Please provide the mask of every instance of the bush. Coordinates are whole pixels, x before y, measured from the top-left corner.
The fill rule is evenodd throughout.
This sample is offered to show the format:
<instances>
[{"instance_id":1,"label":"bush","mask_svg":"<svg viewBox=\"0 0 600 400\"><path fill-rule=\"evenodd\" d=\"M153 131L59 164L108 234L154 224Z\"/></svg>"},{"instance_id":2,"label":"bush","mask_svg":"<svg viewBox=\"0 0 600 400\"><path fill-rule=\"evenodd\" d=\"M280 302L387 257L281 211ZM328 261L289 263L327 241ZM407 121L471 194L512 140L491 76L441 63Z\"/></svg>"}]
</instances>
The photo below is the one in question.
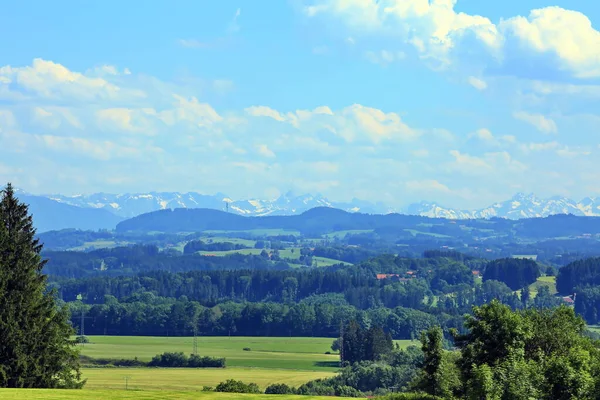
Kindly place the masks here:
<instances>
[{"instance_id":1,"label":"bush","mask_svg":"<svg viewBox=\"0 0 600 400\"><path fill-rule=\"evenodd\" d=\"M247 347L243 348L243 351L251 351L251 348Z\"/></svg>"},{"instance_id":2,"label":"bush","mask_svg":"<svg viewBox=\"0 0 600 400\"><path fill-rule=\"evenodd\" d=\"M191 355L188 360L187 367L192 368L225 368L226 363L225 358L215 358L206 356L202 357L198 355Z\"/></svg>"},{"instance_id":3,"label":"bush","mask_svg":"<svg viewBox=\"0 0 600 400\"><path fill-rule=\"evenodd\" d=\"M80 361L82 365L96 367L102 366L107 367L146 367L148 363L138 360L136 356L134 359L119 359L99 358L97 359L86 356L80 356Z\"/></svg>"},{"instance_id":4,"label":"bush","mask_svg":"<svg viewBox=\"0 0 600 400\"><path fill-rule=\"evenodd\" d=\"M435 396L423 393L396 393L380 398L383 400L443 400L442 398Z\"/></svg>"},{"instance_id":5,"label":"bush","mask_svg":"<svg viewBox=\"0 0 600 400\"><path fill-rule=\"evenodd\" d=\"M364 397L363 393L356 389L350 386L342 385L343 386L338 386L334 388L335 392L335 396L342 397Z\"/></svg>"},{"instance_id":6,"label":"bush","mask_svg":"<svg viewBox=\"0 0 600 400\"><path fill-rule=\"evenodd\" d=\"M257 394L261 393L261 392L257 384L253 383L247 384L241 381L238 381L231 379L220 383L216 386L215 390L216 392L239 393L246 393Z\"/></svg>"},{"instance_id":7,"label":"bush","mask_svg":"<svg viewBox=\"0 0 600 400\"><path fill-rule=\"evenodd\" d=\"M87 336L83 335L78 335L74 340L76 344L85 344L89 343L89 340Z\"/></svg>"},{"instance_id":8,"label":"bush","mask_svg":"<svg viewBox=\"0 0 600 400\"><path fill-rule=\"evenodd\" d=\"M295 394L296 392L295 388L289 386L285 384L273 384L269 386L265 389L265 394L277 394L281 395L290 394Z\"/></svg>"},{"instance_id":9,"label":"bush","mask_svg":"<svg viewBox=\"0 0 600 400\"><path fill-rule=\"evenodd\" d=\"M198 355L192 355L188 358L183 352L173 353L166 352L162 354L154 356L152 360L148 364L148 366L153 367L180 368L225 368L225 358L202 357Z\"/></svg>"},{"instance_id":10,"label":"bush","mask_svg":"<svg viewBox=\"0 0 600 400\"><path fill-rule=\"evenodd\" d=\"M303 395L322 396L335 396L335 390L333 387L329 386L321 379L316 379L318 380L311 381L304 384L297 389L297 394Z\"/></svg>"},{"instance_id":11,"label":"bush","mask_svg":"<svg viewBox=\"0 0 600 400\"><path fill-rule=\"evenodd\" d=\"M178 367L187 367L188 363L188 357L182 352L166 352L159 355L154 356L148 365L152 367L169 367L173 368Z\"/></svg>"}]
</instances>

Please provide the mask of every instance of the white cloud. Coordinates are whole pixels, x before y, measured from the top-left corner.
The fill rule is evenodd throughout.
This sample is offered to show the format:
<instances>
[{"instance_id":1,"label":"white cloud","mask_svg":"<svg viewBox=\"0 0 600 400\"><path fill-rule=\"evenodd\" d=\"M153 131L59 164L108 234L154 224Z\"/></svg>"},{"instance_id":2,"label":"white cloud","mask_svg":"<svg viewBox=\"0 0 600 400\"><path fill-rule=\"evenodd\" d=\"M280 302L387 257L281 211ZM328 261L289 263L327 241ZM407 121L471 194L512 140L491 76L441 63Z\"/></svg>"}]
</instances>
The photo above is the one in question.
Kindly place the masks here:
<instances>
[{"instance_id":1,"label":"white cloud","mask_svg":"<svg viewBox=\"0 0 600 400\"><path fill-rule=\"evenodd\" d=\"M48 106L50 107L33 107L33 121L42 126L53 130L64 127L65 125L81 129L83 126L78 117L74 115L70 108L65 107Z\"/></svg>"},{"instance_id":2,"label":"white cloud","mask_svg":"<svg viewBox=\"0 0 600 400\"><path fill-rule=\"evenodd\" d=\"M495 141L495 137L489 129L482 128L484 129L480 129L472 135L483 141L486 141L490 142Z\"/></svg>"},{"instance_id":3,"label":"white cloud","mask_svg":"<svg viewBox=\"0 0 600 400\"><path fill-rule=\"evenodd\" d=\"M15 126L16 124L16 120L13 113L9 110L4 110L0 109L0 129L5 128L11 128Z\"/></svg>"},{"instance_id":4,"label":"white cloud","mask_svg":"<svg viewBox=\"0 0 600 400\"><path fill-rule=\"evenodd\" d=\"M425 180L423 181L409 181L405 183L406 189L412 192L425 193L437 192L446 193L452 191L445 185L436 180Z\"/></svg>"},{"instance_id":5,"label":"white cloud","mask_svg":"<svg viewBox=\"0 0 600 400\"><path fill-rule=\"evenodd\" d=\"M73 72L60 64L38 58L33 61L32 66L20 67L14 67L8 66L0 67L0 94L18 96L25 98L35 96L50 99L60 99L64 98L87 101L104 99L109 100L114 100L125 97L143 97L144 93L138 90L124 90L100 77L89 77L77 72Z\"/></svg>"},{"instance_id":6,"label":"white cloud","mask_svg":"<svg viewBox=\"0 0 600 400\"><path fill-rule=\"evenodd\" d=\"M286 119L277 111L269 107L265 106L252 106L245 109L246 113L252 116L257 117L268 117L276 120L282 122Z\"/></svg>"},{"instance_id":7,"label":"white cloud","mask_svg":"<svg viewBox=\"0 0 600 400\"><path fill-rule=\"evenodd\" d=\"M457 150L452 150L448 153L454 157L453 167L467 173L474 173L478 174L491 169L491 167L484 159L474 156L468 154L464 154Z\"/></svg>"},{"instance_id":8,"label":"white cloud","mask_svg":"<svg viewBox=\"0 0 600 400\"><path fill-rule=\"evenodd\" d=\"M594 29L589 18L582 13L557 7L545 7L547 8L532 10L527 18L519 16L503 21L500 25L508 41L516 39L516 44L525 50L523 54L530 52L541 54L549 54L558 64L558 69L570 71L578 78L600 77L600 54L597 49L600 48L600 32Z\"/></svg>"},{"instance_id":9,"label":"white cloud","mask_svg":"<svg viewBox=\"0 0 600 400\"><path fill-rule=\"evenodd\" d=\"M538 131L548 134L555 133L559 132L555 121L545 116L540 114L535 114L529 113L522 111L514 112L513 116L517 119L527 123L535 127Z\"/></svg>"},{"instance_id":10,"label":"white cloud","mask_svg":"<svg viewBox=\"0 0 600 400\"><path fill-rule=\"evenodd\" d=\"M264 157L271 158L272 158L276 157L275 153L265 144L260 144L256 146L258 154L259 154Z\"/></svg>"},{"instance_id":11,"label":"white cloud","mask_svg":"<svg viewBox=\"0 0 600 400\"><path fill-rule=\"evenodd\" d=\"M532 68L551 69L557 74L569 74L576 78L600 77L600 32L594 29L589 18L582 13L557 7L549 7L532 10L527 17L516 16L505 19L496 24L486 17L455 11L457 0L316 0L310 5L304 8L305 14L310 17L325 15L333 16L347 26L353 36L365 36L380 35L384 37L396 36L402 42L411 46L423 58L435 61L437 67L446 66L460 59L471 65L474 60L482 67L489 66L495 68L503 65L511 67L511 73L518 74L524 70L523 66L536 65ZM482 87L481 82L474 81L478 87Z\"/></svg>"},{"instance_id":12,"label":"white cloud","mask_svg":"<svg viewBox=\"0 0 600 400\"><path fill-rule=\"evenodd\" d=\"M472 76L471 75L468 79L469 84L475 88L479 90L485 90L488 86L486 82L482 79Z\"/></svg>"},{"instance_id":13,"label":"white cloud","mask_svg":"<svg viewBox=\"0 0 600 400\"><path fill-rule=\"evenodd\" d=\"M186 98L179 95L173 94L173 98L175 99L175 104L173 109L163 111L158 114L160 119L167 125L173 125L179 122L188 122L200 127L209 127L219 122L223 121L223 119L212 106L206 103L201 103L196 97Z\"/></svg>"},{"instance_id":14,"label":"white cloud","mask_svg":"<svg viewBox=\"0 0 600 400\"><path fill-rule=\"evenodd\" d=\"M386 50L381 50L376 52L372 51L368 51L365 53L365 57L369 62L380 65L385 66L394 62L402 60L406 57L405 53L401 52L394 52Z\"/></svg>"}]
</instances>

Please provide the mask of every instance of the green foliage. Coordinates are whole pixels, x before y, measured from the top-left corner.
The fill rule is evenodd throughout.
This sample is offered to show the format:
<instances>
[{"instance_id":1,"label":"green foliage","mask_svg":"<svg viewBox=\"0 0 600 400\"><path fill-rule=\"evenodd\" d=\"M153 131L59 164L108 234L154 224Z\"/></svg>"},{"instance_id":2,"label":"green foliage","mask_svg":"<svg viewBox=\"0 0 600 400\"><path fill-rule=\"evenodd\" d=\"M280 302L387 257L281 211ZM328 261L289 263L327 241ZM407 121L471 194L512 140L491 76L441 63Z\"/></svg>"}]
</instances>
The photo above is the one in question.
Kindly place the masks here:
<instances>
[{"instance_id":1,"label":"green foliage","mask_svg":"<svg viewBox=\"0 0 600 400\"><path fill-rule=\"evenodd\" d=\"M203 357L193 354L188 357L182 352L164 352L166 353L154 356L148 364L149 367L186 368L225 368L225 359L223 358Z\"/></svg>"},{"instance_id":2,"label":"green foliage","mask_svg":"<svg viewBox=\"0 0 600 400\"><path fill-rule=\"evenodd\" d=\"M440 396L446 398L451 398L454 392L460 388L460 372L457 365L458 358L456 353L447 352L443 350L443 331L438 327L434 327L423 333L421 339L423 355L422 369L420 374L412 386L415 388L433 396Z\"/></svg>"},{"instance_id":3,"label":"green foliage","mask_svg":"<svg viewBox=\"0 0 600 400\"><path fill-rule=\"evenodd\" d=\"M217 392L240 393L247 393L254 394L261 393L260 388L255 383L251 383L247 384L241 381L230 379L220 383L216 386L215 391Z\"/></svg>"},{"instance_id":4,"label":"green foliage","mask_svg":"<svg viewBox=\"0 0 600 400\"><path fill-rule=\"evenodd\" d=\"M36 238L32 218L28 213L28 207L18 201L9 183L0 198L0 383L0 387L25 388L81 388L83 384L79 369L79 359L75 344L70 338L74 331L69 323L67 309L58 307L55 300L55 292L46 290L46 276L41 273L45 263L40 256L42 246Z\"/></svg>"},{"instance_id":5,"label":"green foliage","mask_svg":"<svg viewBox=\"0 0 600 400\"><path fill-rule=\"evenodd\" d=\"M487 264L483 277L484 281L491 280L497 280L503 282L513 290L518 290L535 282L541 275L541 270L539 266L535 261L528 259L507 258L493 261Z\"/></svg>"},{"instance_id":6,"label":"green foliage","mask_svg":"<svg viewBox=\"0 0 600 400\"><path fill-rule=\"evenodd\" d=\"M393 343L391 335L385 333L381 327L375 326L365 330L356 320L351 320L344 328L340 339L341 343L340 356L343 363L353 363L367 360L372 361L377 361L390 354L393 349Z\"/></svg>"},{"instance_id":7,"label":"green foliage","mask_svg":"<svg viewBox=\"0 0 600 400\"><path fill-rule=\"evenodd\" d=\"M514 311L494 300L490 304L474 308L472 316L467 316L466 325L468 332L464 335L456 335L455 340L461 352L456 364L460 369L462 380L462 388L455 387L453 393L472 400L487 399L493 400L510 399L522 400L537 399L588 399L597 398L597 389L600 385L599 363L600 359L600 350L597 343L585 336L585 323L570 307L564 306L556 308L532 309ZM422 374L426 376L430 373L426 364Z\"/></svg>"},{"instance_id":8,"label":"green foliage","mask_svg":"<svg viewBox=\"0 0 600 400\"><path fill-rule=\"evenodd\" d=\"M269 386L265 389L265 394L272 394L285 395L294 394L296 393L296 389L287 385L282 383L277 383L279 384L273 384Z\"/></svg>"},{"instance_id":9,"label":"green foliage","mask_svg":"<svg viewBox=\"0 0 600 400\"><path fill-rule=\"evenodd\" d=\"M421 393L396 393L390 394L379 398L382 400L445 400L440 397L434 396L429 394Z\"/></svg>"}]
</instances>

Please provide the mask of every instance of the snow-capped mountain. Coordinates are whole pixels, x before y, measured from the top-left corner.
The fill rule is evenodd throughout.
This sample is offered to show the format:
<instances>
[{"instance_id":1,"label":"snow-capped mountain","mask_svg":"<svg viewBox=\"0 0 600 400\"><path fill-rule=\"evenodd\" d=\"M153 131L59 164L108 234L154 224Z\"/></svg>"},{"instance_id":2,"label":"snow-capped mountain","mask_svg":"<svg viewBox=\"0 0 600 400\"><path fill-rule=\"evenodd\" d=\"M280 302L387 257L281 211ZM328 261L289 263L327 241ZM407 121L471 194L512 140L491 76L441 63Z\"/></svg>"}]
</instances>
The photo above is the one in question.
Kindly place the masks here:
<instances>
[{"instance_id":1,"label":"snow-capped mountain","mask_svg":"<svg viewBox=\"0 0 600 400\"><path fill-rule=\"evenodd\" d=\"M423 202L412 204L403 210L397 210L380 203L373 203L356 199L346 202L333 202L319 194L315 195L306 194L298 195L288 192L273 200L257 199L235 200L222 193L208 195L192 192L187 193L169 192L149 192L151 193L115 194L98 193L87 195L66 196L62 195L46 195L38 196L60 203L81 208L103 210L122 218L129 218L142 214L163 209L186 208L205 208L222 210L245 216L296 215L316 207L331 207L350 212L358 212L372 214L387 214L393 212L437 218L459 219L491 218L496 217L516 220L526 218L544 217L557 214L571 214L579 216L600 216L600 199L588 197L578 202L564 197L539 198L532 194L519 193L510 199L479 210L468 210L448 208L433 202ZM19 191L23 196L27 193Z\"/></svg>"},{"instance_id":2,"label":"snow-capped mountain","mask_svg":"<svg viewBox=\"0 0 600 400\"><path fill-rule=\"evenodd\" d=\"M496 217L516 220L526 218L546 217L550 215L563 214L571 214L579 216L600 216L600 199L597 199L588 197L578 202L565 197L552 197L548 199L541 199L532 194L517 193L512 199L502 202L496 203L486 208L478 210L462 210L446 208L434 203L423 202L414 204L408 207L407 212L409 214L440 218L457 219L490 218Z\"/></svg>"},{"instance_id":3,"label":"snow-capped mountain","mask_svg":"<svg viewBox=\"0 0 600 400\"><path fill-rule=\"evenodd\" d=\"M247 200L234 200L224 194L206 195L192 192L188 193L164 192L151 192L149 193L125 194L113 194L99 193L88 195L65 196L61 195L51 195L45 196L55 201L84 208L104 209L118 216L128 218L149 212L163 209L184 208L207 208L221 210L247 216L284 215L290 215L299 214L309 209L317 207L330 207L342 209L351 212L377 213L381 214L389 212L384 206L357 200L347 203L337 203L331 202L321 195L294 195L291 191L274 200L251 199Z\"/></svg>"}]
</instances>

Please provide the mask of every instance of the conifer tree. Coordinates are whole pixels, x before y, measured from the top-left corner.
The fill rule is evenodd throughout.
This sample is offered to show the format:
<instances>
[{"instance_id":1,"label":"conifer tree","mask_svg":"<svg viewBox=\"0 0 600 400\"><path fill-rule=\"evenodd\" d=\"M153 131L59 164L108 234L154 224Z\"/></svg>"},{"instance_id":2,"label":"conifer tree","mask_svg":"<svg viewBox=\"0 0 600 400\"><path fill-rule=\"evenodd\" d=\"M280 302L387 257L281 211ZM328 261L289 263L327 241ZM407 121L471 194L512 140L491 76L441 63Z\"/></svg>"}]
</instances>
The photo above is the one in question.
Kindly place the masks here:
<instances>
[{"instance_id":1,"label":"conifer tree","mask_svg":"<svg viewBox=\"0 0 600 400\"><path fill-rule=\"evenodd\" d=\"M12 187L9 183L0 194L0 387L19 388L79 388L83 386L80 373L78 352L70 338L75 332L69 322L68 310L57 307L54 292L46 290L46 277L42 272L45 262L40 255L42 246L36 238L32 218L29 214L28 207L16 198Z\"/></svg>"}]
</instances>

